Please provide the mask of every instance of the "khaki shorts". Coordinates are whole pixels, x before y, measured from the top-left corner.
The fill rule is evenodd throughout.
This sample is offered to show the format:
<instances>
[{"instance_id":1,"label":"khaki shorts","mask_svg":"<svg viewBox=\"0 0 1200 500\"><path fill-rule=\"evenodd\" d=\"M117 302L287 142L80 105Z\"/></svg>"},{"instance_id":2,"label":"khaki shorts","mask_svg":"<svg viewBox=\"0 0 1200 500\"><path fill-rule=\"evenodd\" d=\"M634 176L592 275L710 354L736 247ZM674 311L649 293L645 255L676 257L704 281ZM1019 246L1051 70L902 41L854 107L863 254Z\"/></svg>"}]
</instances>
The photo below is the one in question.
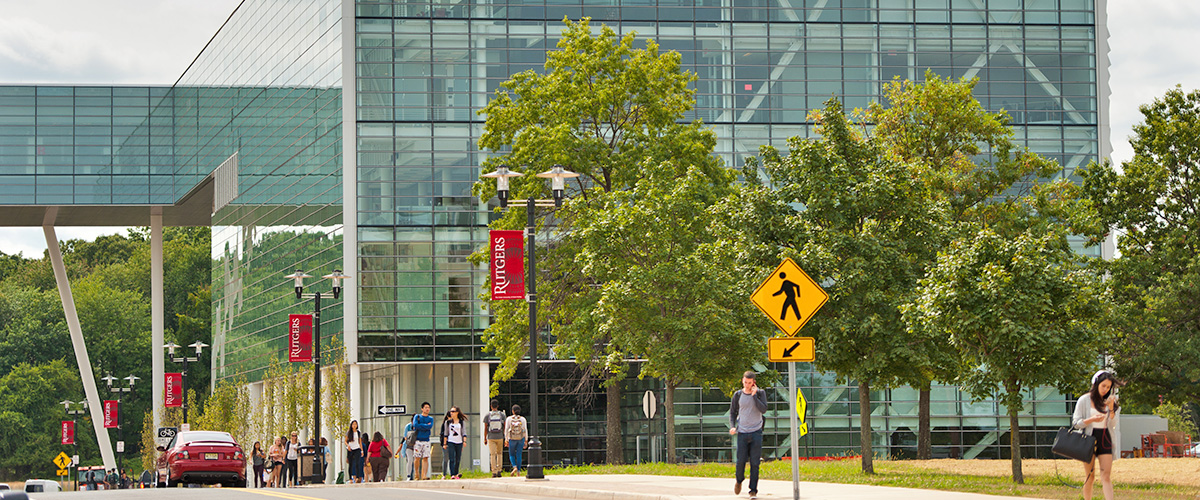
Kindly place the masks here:
<instances>
[{"instance_id":1,"label":"khaki shorts","mask_svg":"<svg viewBox=\"0 0 1200 500\"><path fill-rule=\"evenodd\" d=\"M413 453L415 458L429 458L431 455L431 450L432 446L430 441L415 441L413 448Z\"/></svg>"}]
</instances>

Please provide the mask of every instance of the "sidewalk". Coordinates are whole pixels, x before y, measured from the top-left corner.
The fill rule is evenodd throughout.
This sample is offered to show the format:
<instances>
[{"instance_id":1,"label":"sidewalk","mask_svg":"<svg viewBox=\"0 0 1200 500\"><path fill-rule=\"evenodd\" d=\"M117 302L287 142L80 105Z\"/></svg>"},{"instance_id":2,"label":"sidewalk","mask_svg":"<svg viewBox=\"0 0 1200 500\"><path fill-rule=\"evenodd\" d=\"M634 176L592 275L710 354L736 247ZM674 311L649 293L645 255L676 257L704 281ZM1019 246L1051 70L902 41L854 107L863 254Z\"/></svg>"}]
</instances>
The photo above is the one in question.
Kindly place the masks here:
<instances>
[{"instance_id":1,"label":"sidewalk","mask_svg":"<svg viewBox=\"0 0 1200 500\"><path fill-rule=\"evenodd\" d=\"M365 486L431 489L455 489L485 491L586 500L729 500L748 497L746 490L740 495L733 495L733 479L638 475L548 475L546 481L529 481L523 478L510 477L481 479L370 483ZM890 487L806 482L800 483L800 498L807 500L897 500L905 499L938 500L1010 500L1014 497L942 491ZM793 498L791 481L760 480L758 498L785 500Z\"/></svg>"}]
</instances>

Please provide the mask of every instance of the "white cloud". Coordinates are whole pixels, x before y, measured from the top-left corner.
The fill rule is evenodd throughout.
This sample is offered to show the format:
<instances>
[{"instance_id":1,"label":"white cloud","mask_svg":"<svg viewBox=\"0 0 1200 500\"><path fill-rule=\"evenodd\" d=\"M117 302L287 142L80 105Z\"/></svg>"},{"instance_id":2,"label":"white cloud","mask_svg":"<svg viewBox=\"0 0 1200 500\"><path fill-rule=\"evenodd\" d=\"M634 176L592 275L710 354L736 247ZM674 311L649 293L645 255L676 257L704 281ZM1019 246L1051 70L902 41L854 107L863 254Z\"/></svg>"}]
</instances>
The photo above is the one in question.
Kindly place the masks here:
<instances>
[{"instance_id":1,"label":"white cloud","mask_svg":"<svg viewBox=\"0 0 1200 500\"><path fill-rule=\"evenodd\" d=\"M47 247L43 229L39 227L0 227L0 252L11 255L22 255L26 258L38 259L42 257ZM91 241L102 235L120 234L125 235L128 228L124 227L56 227L55 232L59 242L74 239L79 239Z\"/></svg>"},{"instance_id":2,"label":"white cloud","mask_svg":"<svg viewBox=\"0 0 1200 500\"><path fill-rule=\"evenodd\" d=\"M1200 2L1172 0L1125 0L1108 2L1108 23L1110 32L1111 84L1110 117L1112 129L1113 161L1118 164L1131 158L1133 153L1127 141L1132 134L1132 127L1143 119L1137 107L1150 102L1180 83L1186 91L1200 88L1200 65L1196 64L1196 26L1200 24Z\"/></svg>"}]
</instances>

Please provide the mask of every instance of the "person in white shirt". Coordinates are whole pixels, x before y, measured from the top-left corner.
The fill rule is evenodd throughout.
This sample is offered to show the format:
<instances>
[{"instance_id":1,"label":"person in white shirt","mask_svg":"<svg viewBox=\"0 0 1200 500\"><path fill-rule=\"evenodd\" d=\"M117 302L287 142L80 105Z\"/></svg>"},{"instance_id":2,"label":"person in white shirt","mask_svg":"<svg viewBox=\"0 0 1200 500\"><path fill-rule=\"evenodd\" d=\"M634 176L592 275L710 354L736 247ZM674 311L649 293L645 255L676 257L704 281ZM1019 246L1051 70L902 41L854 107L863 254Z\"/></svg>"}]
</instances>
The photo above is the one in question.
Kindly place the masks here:
<instances>
[{"instance_id":1,"label":"person in white shirt","mask_svg":"<svg viewBox=\"0 0 1200 500\"><path fill-rule=\"evenodd\" d=\"M440 434L442 447L448 459L448 474L443 474L451 479L460 479L459 471L464 439L465 424L467 420L467 416L461 413L457 406L452 406L445 416Z\"/></svg>"},{"instance_id":2,"label":"person in white shirt","mask_svg":"<svg viewBox=\"0 0 1200 500\"><path fill-rule=\"evenodd\" d=\"M1111 475L1113 461L1119 454L1120 439L1119 424L1120 411L1116 389L1124 384L1111 372L1101 369L1092 378L1091 390L1078 399L1072 419L1073 428L1084 430L1095 438L1096 451L1092 462L1084 465L1087 476L1083 486L1083 495L1085 500L1091 500L1095 476L1095 466L1099 464L1099 475L1105 500L1113 500L1114 496Z\"/></svg>"}]
</instances>

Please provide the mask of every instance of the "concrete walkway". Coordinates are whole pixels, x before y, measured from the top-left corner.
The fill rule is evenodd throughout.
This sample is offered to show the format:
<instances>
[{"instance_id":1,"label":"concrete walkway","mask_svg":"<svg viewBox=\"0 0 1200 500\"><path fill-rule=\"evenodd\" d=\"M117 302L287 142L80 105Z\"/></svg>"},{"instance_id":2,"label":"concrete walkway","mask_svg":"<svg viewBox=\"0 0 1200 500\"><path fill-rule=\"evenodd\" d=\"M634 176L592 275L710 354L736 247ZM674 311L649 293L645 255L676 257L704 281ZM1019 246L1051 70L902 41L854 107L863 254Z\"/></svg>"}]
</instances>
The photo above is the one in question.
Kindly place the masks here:
<instances>
[{"instance_id":1,"label":"concrete walkway","mask_svg":"<svg viewBox=\"0 0 1200 500\"><path fill-rule=\"evenodd\" d=\"M511 494L594 500L728 500L749 498L745 487L741 495L733 495L733 479L638 475L548 475L545 481L535 481L509 477L490 479L434 480L414 482L397 482L369 483L364 486L433 489L454 489L513 493ZM800 482L800 498L807 500L985 500L1012 499L1012 497L979 494L864 485ZM759 484L758 498L787 500L792 498L792 485L790 481L762 480Z\"/></svg>"}]
</instances>

